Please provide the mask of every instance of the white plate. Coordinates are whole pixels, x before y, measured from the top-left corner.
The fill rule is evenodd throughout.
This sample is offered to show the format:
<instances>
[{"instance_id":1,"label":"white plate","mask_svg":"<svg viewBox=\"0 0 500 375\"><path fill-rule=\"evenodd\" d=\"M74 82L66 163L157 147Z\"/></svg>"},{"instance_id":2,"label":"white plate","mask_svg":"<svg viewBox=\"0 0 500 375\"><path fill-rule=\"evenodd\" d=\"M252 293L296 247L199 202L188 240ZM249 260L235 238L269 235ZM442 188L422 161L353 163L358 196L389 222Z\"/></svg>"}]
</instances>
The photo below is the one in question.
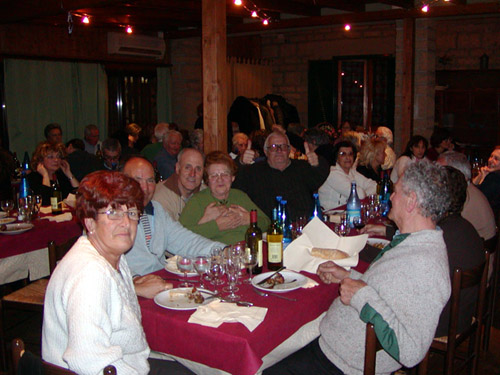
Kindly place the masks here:
<instances>
[{"instance_id":1,"label":"white plate","mask_svg":"<svg viewBox=\"0 0 500 375\"><path fill-rule=\"evenodd\" d=\"M279 273L284 277L285 283L276 285L272 288L267 288L263 286L266 284L258 285L259 282L265 279L273 274L275 272L268 272L255 276L252 280L252 285L256 288L265 291L269 291L278 293L282 293L291 291L300 288L307 283L307 277L299 273L284 270Z\"/></svg>"},{"instance_id":2,"label":"white plate","mask_svg":"<svg viewBox=\"0 0 500 375\"><path fill-rule=\"evenodd\" d=\"M13 222L17 220L15 218L7 217L5 218L0 218L0 225L3 224L8 224Z\"/></svg>"},{"instance_id":3,"label":"white plate","mask_svg":"<svg viewBox=\"0 0 500 375\"><path fill-rule=\"evenodd\" d=\"M199 306L210 302L214 299L207 300L207 298L211 297L211 294L207 294L205 290L201 289L198 289L202 295L206 300L201 304L196 303L192 300L188 299L187 294L192 291L192 288L173 288L175 289L166 290L157 294L154 298L154 302L158 305L162 307L167 309L178 310L194 310Z\"/></svg>"},{"instance_id":4,"label":"white plate","mask_svg":"<svg viewBox=\"0 0 500 375\"><path fill-rule=\"evenodd\" d=\"M176 263L169 262L168 259L165 265L165 270L176 275L183 276L184 276L184 273L178 269ZM197 272L193 271L191 272L187 272L187 277L191 277L198 276Z\"/></svg>"},{"instance_id":5,"label":"white plate","mask_svg":"<svg viewBox=\"0 0 500 375\"><path fill-rule=\"evenodd\" d=\"M30 230L35 226L32 224L27 224L19 223L17 224L6 224L7 230L0 230L0 234L11 235L19 234Z\"/></svg>"},{"instance_id":6,"label":"white plate","mask_svg":"<svg viewBox=\"0 0 500 375\"><path fill-rule=\"evenodd\" d=\"M367 243L367 244L377 248L382 249L388 244L391 242L385 239L373 238L368 238Z\"/></svg>"}]
</instances>

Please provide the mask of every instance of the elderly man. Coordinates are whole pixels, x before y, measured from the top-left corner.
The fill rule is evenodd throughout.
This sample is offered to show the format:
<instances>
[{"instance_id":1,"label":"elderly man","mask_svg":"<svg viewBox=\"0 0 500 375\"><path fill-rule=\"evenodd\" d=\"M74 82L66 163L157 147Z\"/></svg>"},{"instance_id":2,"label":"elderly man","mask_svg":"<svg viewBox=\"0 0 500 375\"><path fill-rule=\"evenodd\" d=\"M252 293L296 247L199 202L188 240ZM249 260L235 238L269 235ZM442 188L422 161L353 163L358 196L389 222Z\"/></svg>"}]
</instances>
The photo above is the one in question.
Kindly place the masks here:
<instances>
[{"instance_id":1,"label":"elderly man","mask_svg":"<svg viewBox=\"0 0 500 375\"><path fill-rule=\"evenodd\" d=\"M169 213L172 218L177 221L186 203L194 193L198 192L202 183L204 163L204 157L201 152L193 148L185 148L179 152L175 169L175 173L171 175L168 179L157 184L153 199L161 204L165 211Z\"/></svg>"},{"instance_id":2,"label":"elderly man","mask_svg":"<svg viewBox=\"0 0 500 375\"><path fill-rule=\"evenodd\" d=\"M46 140L50 143L62 143L62 129L60 125L56 123L49 123L44 129L44 134L46 138Z\"/></svg>"},{"instance_id":3,"label":"elderly man","mask_svg":"<svg viewBox=\"0 0 500 375\"><path fill-rule=\"evenodd\" d=\"M93 124L88 124L84 129L84 140L83 140L85 147L85 151L91 154L95 155L99 149L101 151L102 144L99 138L99 130L97 126Z\"/></svg>"},{"instance_id":4,"label":"elderly man","mask_svg":"<svg viewBox=\"0 0 500 375\"><path fill-rule=\"evenodd\" d=\"M178 131L174 130L169 130L165 135L162 142L163 147L154 159L156 163L157 168L163 179L167 179L173 174L175 170L175 166L177 162L177 156L181 148L183 138L182 134Z\"/></svg>"},{"instance_id":5,"label":"elderly man","mask_svg":"<svg viewBox=\"0 0 500 375\"><path fill-rule=\"evenodd\" d=\"M232 150L230 154L231 157L239 162L239 160L243 155L243 154L247 148L249 140L248 136L244 133L239 132L239 133L234 134L232 138Z\"/></svg>"},{"instance_id":6,"label":"elderly man","mask_svg":"<svg viewBox=\"0 0 500 375\"><path fill-rule=\"evenodd\" d=\"M165 251L167 250L171 253L191 256L208 255L213 246L226 246L221 243L211 241L190 231L174 220L166 213L158 202L152 200L156 186L153 167L150 162L141 157L133 157L124 164L123 173L139 182L144 193L145 214L141 216L140 224L137 229L137 234L133 248L125 255L133 276L145 275L163 268L165 264ZM133 278L137 294L143 296L151 298L160 290L165 287L164 282L153 275L149 275L145 278L139 277ZM144 280L153 280L159 289L152 288L145 291L141 289Z\"/></svg>"},{"instance_id":7,"label":"elderly man","mask_svg":"<svg viewBox=\"0 0 500 375\"><path fill-rule=\"evenodd\" d=\"M397 370L402 366L413 367L423 359L432 341L441 312L450 295L451 288L446 248L441 230L436 229L436 223L446 211L449 205L448 176L443 167L426 162L412 164L397 183L391 196L392 206L389 216L398 226L400 231L380 253L364 274L342 268L329 261L318 266L318 274L324 283L340 283L340 297L335 300L320 324L321 337L271 368L263 374L362 374L365 350L365 328L367 322L373 323L379 340L384 350L377 352L377 373L388 374Z\"/></svg>"},{"instance_id":8,"label":"elderly man","mask_svg":"<svg viewBox=\"0 0 500 375\"><path fill-rule=\"evenodd\" d=\"M153 162L155 158L161 150L163 146L162 143L164 137L169 130L169 123L158 123L154 129L154 136L153 143L147 145L142 149L141 154L151 162Z\"/></svg>"},{"instance_id":9,"label":"elderly man","mask_svg":"<svg viewBox=\"0 0 500 375\"><path fill-rule=\"evenodd\" d=\"M119 166L121 155L121 147L120 142L116 139L112 138L108 138L103 142L102 147L103 169L110 170L117 170Z\"/></svg>"},{"instance_id":10,"label":"elderly man","mask_svg":"<svg viewBox=\"0 0 500 375\"><path fill-rule=\"evenodd\" d=\"M265 139L264 150L267 160L243 166L237 175L232 187L243 191L248 194L254 203L261 208L268 217L272 217L272 211L276 203L275 196L281 196L287 201L290 218L294 220L300 216L310 217L314 207L313 193L321 186L328 176L329 171L328 164L322 157L318 157L309 147L308 142L304 144L308 161L289 159L290 143L287 136L280 132L273 132ZM241 159L242 163L247 164L253 160L253 150L247 149Z\"/></svg>"},{"instance_id":11,"label":"elderly man","mask_svg":"<svg viewBox=\"0 0 500 375\"><path fill-rule=\"evenodd\" d=\"M454 151L447 151L439 155L437 162L444 166L451 166L462 172L467 182L467 194L465 203L461 215L472 224L479 234L484 240L488 240L495 236L496 232L496 227L494 214L488 201L484 195L475 185L471 183L471 165L464 154Z\"/></svg>"}]
</instances>

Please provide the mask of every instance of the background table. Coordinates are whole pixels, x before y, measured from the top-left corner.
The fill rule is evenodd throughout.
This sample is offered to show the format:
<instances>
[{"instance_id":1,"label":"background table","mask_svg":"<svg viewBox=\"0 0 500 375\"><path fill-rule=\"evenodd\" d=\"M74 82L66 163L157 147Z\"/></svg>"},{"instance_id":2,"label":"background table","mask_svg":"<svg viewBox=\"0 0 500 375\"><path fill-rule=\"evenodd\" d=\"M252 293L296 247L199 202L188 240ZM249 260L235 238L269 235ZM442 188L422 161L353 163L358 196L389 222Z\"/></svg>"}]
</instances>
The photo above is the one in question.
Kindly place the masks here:
<instances>
[{"instance_id":1,"label":"background table","mask_svg":"<svg viewBox=\"0 0 500 375\"><path fill-rule=\"evenodd\" d=\"M8 235L0 234L0 284L3 284L23 279L29 276L30 280L35 280L49 275L49 269L47 245L49 241L54 241L58 244L62 243L69 239L82 233L82 228L73 214L73 220L59 223L43 219L37 219L33 221L34 228L24 233L15 235Z\"/></svg>"},{"instance_id":2,"label":"background table","mask_svg":"<svg viewBox=\"0 0 500 375\"><path fill-rule=\"evenodd\" d=\"M242 300L253 302L256 306L267 307L268 311L264 321L252 332L239 323L225 323L216 329L186 322L194 311L180 311L164 309L156 305L153 300L139 298L142 314L142 321L147 340L152 350L168 354L187 361L180 361L195 371L200 369L192 363L199 363L232 374L250 375L270 366L310 342L319 335L318 326L320 318L338 295L338 284L323 284L315 274L303 273L320 283L317 287L306 289L301 288L284 294L288 297L297 298L296 302L288 301L273 297L262 297L253 292L252 287L248 285L239 285ZM279 355L273 356L273 351L305 326L310 330L307 340L282 346ZM361 262L356 269L364 271L368 265ZM173 275L163 270L156 273L165 277ZM310 329L315 329L312 335Z\"/></svg>"}]
</instances>

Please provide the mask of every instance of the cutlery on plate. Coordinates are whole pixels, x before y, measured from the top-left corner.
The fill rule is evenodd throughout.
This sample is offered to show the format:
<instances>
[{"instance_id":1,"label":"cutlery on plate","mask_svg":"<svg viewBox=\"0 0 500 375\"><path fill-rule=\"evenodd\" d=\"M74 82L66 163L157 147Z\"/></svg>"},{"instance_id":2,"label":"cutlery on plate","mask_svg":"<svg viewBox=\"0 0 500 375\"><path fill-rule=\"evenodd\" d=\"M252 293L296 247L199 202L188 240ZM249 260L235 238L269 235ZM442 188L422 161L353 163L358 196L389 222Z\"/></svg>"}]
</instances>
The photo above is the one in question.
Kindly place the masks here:
<instances>
[{"instance_id":1,"label":"cutlery on plate","mask_svg":"<svg viewBox=\"0 0 500 375\"><path fill-rule=\"evenodd\" d=\"M287 267L283 266L266 278L257 283L257 285L261 285L265 283L281 271Z\"/></svg>"},{"instance_id":2,"label":"cutlery on plate","mask_svg":"<svg viewBox=\"0 0 500 375\"><path fill-rule=\"evenodd\" d=\"M266 297L271 296L280 298L285 300L292 301L298 301L294 298L291 298L283 296L278 294L272 293L266 293L260 290L254 288L253 291L259 295Z\"/></svg>"},{"instance_id":3,"label":"cutlery on plate","mask_svg":"<svg viewBox=\"0 0 500 375\"><path fill-rule=\"evenodd\" d=\"M178 278L162 278L163 280L168 281L185 281L184 279ZM199 280L189 280L190 284L191 282L194 283L199 283Z\"/></svg>"},{"instance_id":4,"label":"cutlery on plate","mask_svg":"<svg viewBox=\"0 0 500 375\"><path fill-rule=\"evenodd\" d=\"M245 301L231 301L223 298L220 294L211 292L210 291L202 290L201 293L210 295L211 297L204 299L206 300L216 298L225 303L234 303L238 306L249 307L253 306L253 303Z\"/></svg>"}]
</instances>

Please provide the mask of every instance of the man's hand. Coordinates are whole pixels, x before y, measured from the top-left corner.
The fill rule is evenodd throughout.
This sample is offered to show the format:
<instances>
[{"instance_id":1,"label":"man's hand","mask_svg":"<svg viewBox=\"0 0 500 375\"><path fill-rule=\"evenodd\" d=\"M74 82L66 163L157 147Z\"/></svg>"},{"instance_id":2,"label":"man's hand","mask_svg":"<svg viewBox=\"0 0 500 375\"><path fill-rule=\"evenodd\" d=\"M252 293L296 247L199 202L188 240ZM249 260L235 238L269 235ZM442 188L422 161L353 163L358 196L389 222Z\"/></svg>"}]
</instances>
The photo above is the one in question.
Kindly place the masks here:
<instances>
[{"instance_id":1,"label":"man's hand","mask_svg":"<svg viewBox=\"0 0 500 375\"><path fill-rule=\"evenodd\" d=\"M367 224L365 227L359 230L360 233L363 234L367 233L371 236L386 236L386 227L385 225Z\"/></svg>"},{"instance_id":2,"label":"man's hand","mask_svg":"<svg viewBox=\"0 0 500 375\"><path fill-rule=\"evenodd\" d=\"M368 285L364 281L351 279L352 278L344 278L340 283L340 287L339 289L341 302L346 305L350 305L351 300L355 293L360 289Z\"/></svg>"},{"instance_id":3,"label":"man's hand","mask_svg":"<svg viewBox=\"0 0 500 375\"><path fill-rule=\"evenodd\" d=\"M133 279L135 289L137 296L148 298L150 299L160 292L167 289L172 289L173 285L170 283L168 283L159 276L150 274L150 275L139 276Z\"/></svg>"},{"instance_id":4,"label":"man's hand","mask_svg":"<svg viewBox=\"0 0 500 375\"><path fill-rule=\"evenodd\" d=\"M229 210L226 213L220 216L215 220L217 224L220 231L223 231L229 229L233 229L244 224L244 220L242 216L241 217L239 213Z\"/></svg>"},{"instance_id":5,"label":"man's hand","mask_svg":"<svg viewBox=\"0 0 500 375\"><path fill-rule=\"evenodd\" d=\"M309 145L308 142L304 142L305 154L306 152L307 159L310 165L314 167L315 167L319 165L319 162L317 154L315 152L311 150Z\"/></svg>"},{"instance_id":6,"label":"man's hand","mask_svg":"<svg viewBox=\"0 0 500 375\"><path fill-rule=\"evenodd\" d=\"M206 207L203 215L200 219L198 223L200 225L210 221L216 220L218 218L228 212L227 206L219 205L215 202L212 202Z\"/></svg>"},{"instance_id":7,"label":"man's hand","mask_svg":"<svg viewBox=\"0 0 500 375\"><path fill-rule=\"evenodd\" d=\"M247 227L250 223L250 212L240 205L232 204L229 208L229 210L239 215L242 219L243 224L240 225L247 225Z\"/></svg>"},{"instance_id":8,"label":"man's hand","mask_svg":"<svg viewBox=\"0 0 500 375\"><path fill-rule=\"evenodd\" d=\"M255 151L251 149L252 143L250 139L248 141L247 147L240 159L241 164L245 165L248 164L252 164L256 157L256 151Z\"/></svg>"},{"instance_id":9,"label":"man's hand","mask_svg":"<svg viewBox=\"0 0 500 375\"><path fill-rule=\"evenodd\" d=\"M344 268L337 265L331 261L327 261L327 262L320 264L318 268L317 273L320 278L325 284L338 283L342 280L350 275L350 272L345 270Z\"/></svg>"}]
</instances>

